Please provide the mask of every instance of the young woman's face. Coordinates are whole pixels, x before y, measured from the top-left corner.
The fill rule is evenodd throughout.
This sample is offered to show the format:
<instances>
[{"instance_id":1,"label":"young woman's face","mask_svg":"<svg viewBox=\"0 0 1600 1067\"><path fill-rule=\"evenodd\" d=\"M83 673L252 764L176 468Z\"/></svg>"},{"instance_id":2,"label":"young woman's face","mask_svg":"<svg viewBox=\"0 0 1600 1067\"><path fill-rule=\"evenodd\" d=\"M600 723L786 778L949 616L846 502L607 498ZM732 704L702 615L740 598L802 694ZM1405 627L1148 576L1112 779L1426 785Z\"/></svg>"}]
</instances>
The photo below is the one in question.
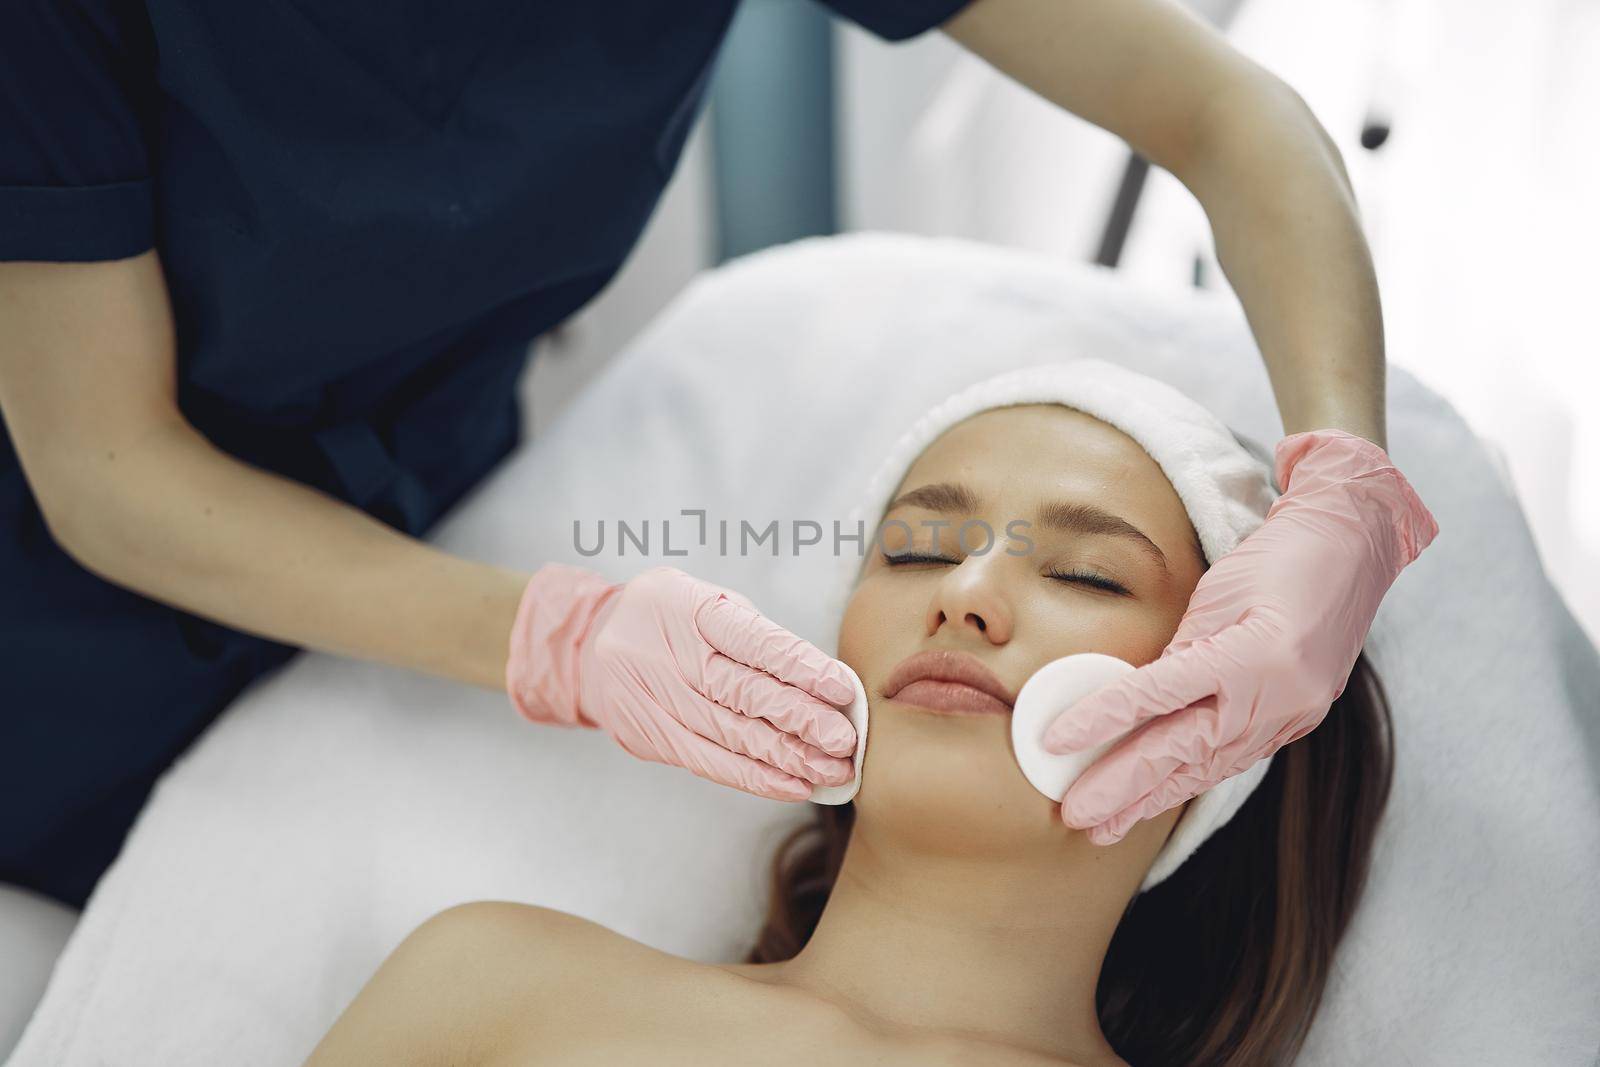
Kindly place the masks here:
<instances>
[{"instance_id":1,"label":"young woman's face","mask_svg":"<svg viewBox=\"0 0 1600 1067\"><path fill-rule=\"evenodd\" d=\"M974 416L943 434L914 462L885 514L881 544L867 544L868 556L841 623L838 655L859 674L869 695L871 728L856 816L925 838L928 845L970 857L1071 838L1075 847L1090 848L1084 835L1063 829L1056 804L1034 790L1017 767L1009 743L1009 714L944 714L884 694L893 671L904 659L926 650L968 652L997 676L1011 699L1034 672L1052 660L1082 651L1110 654L1137 666L1155 659L1174 633L1205 564L1186 510L1157 463L1134 440L1100 420L1058 405L1037 404L996 409ZM1141 824L1117 848L1128 847L1147 866L1181 813L1180 807Z\"/></svg>"}]
</instances>

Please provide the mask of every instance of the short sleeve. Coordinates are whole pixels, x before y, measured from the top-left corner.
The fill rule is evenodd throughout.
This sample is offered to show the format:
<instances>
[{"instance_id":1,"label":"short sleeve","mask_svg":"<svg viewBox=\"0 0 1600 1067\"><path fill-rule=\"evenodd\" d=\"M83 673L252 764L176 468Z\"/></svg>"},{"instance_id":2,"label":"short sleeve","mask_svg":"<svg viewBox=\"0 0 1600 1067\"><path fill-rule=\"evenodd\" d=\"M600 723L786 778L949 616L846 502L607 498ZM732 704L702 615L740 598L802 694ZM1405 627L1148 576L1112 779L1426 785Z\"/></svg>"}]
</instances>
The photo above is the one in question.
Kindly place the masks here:
<instances>
[{"instance_id":1,"label":"short sleeve","mask_svg":"<svg viewBox=\"0 0 1600 1067\"><path fill-rule=\"evenodd\" d=\"M968 4L971 0L820 0L828 7L885 40L898 41L916 36L943 23Z\"/></svg>"},{"instance_id":2,"label":"short sleeve","mask_svg":"<svg viewBox=\"0 0 1600 1067\"><path fill-rule=\"evenodd\" d=\"M154 38L143 0L8 0L0 34L0 260L88 261L126 258L154 247L154 203L149 146L156 99Z\"/></svg>"}]
</instances>

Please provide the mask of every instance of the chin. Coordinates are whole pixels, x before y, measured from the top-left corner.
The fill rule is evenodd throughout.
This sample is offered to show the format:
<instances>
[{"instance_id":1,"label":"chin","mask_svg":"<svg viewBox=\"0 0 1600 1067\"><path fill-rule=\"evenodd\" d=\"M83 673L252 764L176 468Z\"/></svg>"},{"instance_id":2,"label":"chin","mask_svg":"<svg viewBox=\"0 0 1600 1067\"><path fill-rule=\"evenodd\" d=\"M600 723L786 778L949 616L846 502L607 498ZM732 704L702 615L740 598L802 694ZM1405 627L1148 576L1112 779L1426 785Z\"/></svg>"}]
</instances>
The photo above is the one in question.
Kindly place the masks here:
<instances>
[{"instance_id":1,"label":"chin","mask_svg":"<svg viewBox=\"0 0 1600 1067\"><path fill-rule=\"evenodd\" d=\"M896 839L925 846L929 850L974 857L1062 843L1072 834L1059 821L1059 805L1032 788L1017 766L1010 745L1010 720L1004 716L955 716L911 708L891 701L878 701L871 708L871 725L861 789L855 801L858 819L893 831Z\"/></svg>"}]
</instances>

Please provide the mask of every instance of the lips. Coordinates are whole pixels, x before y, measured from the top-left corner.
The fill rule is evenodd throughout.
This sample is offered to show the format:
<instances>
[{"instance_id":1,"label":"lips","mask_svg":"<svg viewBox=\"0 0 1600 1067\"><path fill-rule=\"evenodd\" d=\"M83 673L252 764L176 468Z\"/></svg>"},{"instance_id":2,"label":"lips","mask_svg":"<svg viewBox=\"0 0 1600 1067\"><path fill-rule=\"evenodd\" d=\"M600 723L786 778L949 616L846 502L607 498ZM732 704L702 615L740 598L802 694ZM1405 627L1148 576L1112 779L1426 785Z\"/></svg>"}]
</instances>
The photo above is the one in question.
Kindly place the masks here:
<instances>
[{"instance_id":1,"label":"lips","mask_svg":"<svg viewBox=\"0 0 1600 1067\"><path fill-rule=\"evenodd\" d=\"M933 710L961 714L1010 714L1016 698L994 674L972 654L944 650L918 653L908 658L895 667L883 688L883 696Z\"/></svg>"}]
</instances>

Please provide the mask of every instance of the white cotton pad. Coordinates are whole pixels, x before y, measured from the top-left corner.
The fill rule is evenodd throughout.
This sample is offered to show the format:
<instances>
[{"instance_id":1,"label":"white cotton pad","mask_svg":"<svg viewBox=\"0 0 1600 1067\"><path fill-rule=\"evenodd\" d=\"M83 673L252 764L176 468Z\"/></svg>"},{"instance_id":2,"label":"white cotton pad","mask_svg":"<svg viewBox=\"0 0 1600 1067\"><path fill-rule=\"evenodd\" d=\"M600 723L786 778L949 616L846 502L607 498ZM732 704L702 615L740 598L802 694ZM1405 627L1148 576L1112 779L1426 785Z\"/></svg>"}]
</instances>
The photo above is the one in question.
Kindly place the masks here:
<instances>
[{"instance_id":1,"label":"white cotton pad","mask_svg":"<svg viewBox=\"0 0 1600 1067\"><path fill-rule=\"evenodd\" d=\"M1101 755L1121 740L1121 736L1092 749L1057 755L1047 751L1041 743L1044 735L1057 716L1083 697L1135 669L1131 664L1112 656L1098 653L1082 653L1068 656L1048 663L1029 678L1018 694L1011 719L1011 736L1014 755L1024 775L1035 788L1054 801L1060 801L1074 781Z\"/></svg>"},{"instance_id":2,"label":"white cotton pad","mask_svg":"<svg viewBox=\"0 0 1600 1067\"><path fill-rule=\"evenodd\" d=\"M813 786L810 801L825 805L841 805L853 800L859 790L863 760L867 742L868 728L868 701L864 685L852 669L845 667L856 690L856 696L849 708L843 709L856 731L856 747L853 755L854 773L851 781L839 786Z\"/></svg>"}]
</instances>

